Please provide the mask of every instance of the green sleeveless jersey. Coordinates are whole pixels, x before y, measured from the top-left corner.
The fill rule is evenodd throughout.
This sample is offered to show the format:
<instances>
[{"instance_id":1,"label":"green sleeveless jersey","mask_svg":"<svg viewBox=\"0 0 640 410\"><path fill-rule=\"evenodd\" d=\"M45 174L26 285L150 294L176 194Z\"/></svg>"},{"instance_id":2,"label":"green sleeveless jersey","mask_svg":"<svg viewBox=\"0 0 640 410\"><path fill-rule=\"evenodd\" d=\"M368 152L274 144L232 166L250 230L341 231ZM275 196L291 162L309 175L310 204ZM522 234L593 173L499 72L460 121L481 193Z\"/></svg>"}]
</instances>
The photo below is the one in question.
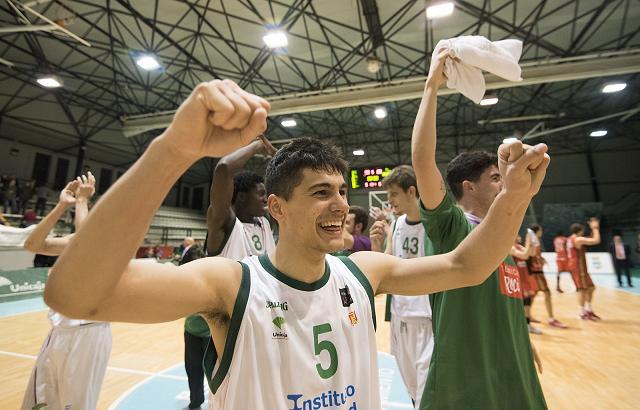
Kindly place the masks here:
<instances>
[{"instance_id":1,"label":"green sleeveless jersey","mask_svg":"<svg viewBox=\"0 0 640 410\"><path fill-rule=\"evenodd\" d=\"M431 294L435 344L420 410L440 409L547 409L546 402L535 369L523 306L518 273L514 262L509 255L495 272L481 285ZM420 203L421 217L436 254L446 253L456 248L475 226L456 205L448 194L435 210L427 210Z\"/></svg>"}]
</instances>

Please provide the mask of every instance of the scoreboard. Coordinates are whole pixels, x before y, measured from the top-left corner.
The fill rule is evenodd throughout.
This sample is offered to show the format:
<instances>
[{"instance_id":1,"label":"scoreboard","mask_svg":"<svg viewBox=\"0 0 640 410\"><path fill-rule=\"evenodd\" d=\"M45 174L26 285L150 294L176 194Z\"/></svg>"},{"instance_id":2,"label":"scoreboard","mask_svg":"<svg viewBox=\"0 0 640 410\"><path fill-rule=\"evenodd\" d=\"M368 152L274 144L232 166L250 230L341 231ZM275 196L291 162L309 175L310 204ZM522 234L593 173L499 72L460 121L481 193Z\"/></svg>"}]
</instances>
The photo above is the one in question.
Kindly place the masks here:
<instances>
[{"instance_id":1,"label":"scoreboard","mask_svg":"<svg viewBox=\"0 0 640 410\"><path fill-rule=\"evenodd\" d=\"M377 167L355 168L350 170L350 183L351 189L378 189L382 188L382 180L390 173L393 168L392 166L375 166Z\"/></svg>"}]
</instances>

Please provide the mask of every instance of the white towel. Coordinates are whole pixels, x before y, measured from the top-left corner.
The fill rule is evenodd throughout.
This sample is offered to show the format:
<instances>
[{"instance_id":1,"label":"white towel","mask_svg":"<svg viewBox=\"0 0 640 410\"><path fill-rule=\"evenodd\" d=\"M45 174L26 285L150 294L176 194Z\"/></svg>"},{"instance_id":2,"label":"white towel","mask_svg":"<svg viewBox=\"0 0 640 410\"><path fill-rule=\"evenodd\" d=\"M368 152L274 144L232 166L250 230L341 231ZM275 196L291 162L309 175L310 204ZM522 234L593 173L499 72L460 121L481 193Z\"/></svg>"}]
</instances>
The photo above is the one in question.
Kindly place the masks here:
<instances>
[{"instance_id":1,"label":"white towel","mask_svg":"<svg viewBox=\"0 0 640 410\"><path fill-rule=\"evenodd\" d=\"M489 72L507 80L516 82L521 81L521 69L518 63L522 52L522 41L510 39L492 42L481 36L462 36L450 39L440 40L433 51L432 58L436 56L444 49L450 50L452 56L459 60L446 59L444 72L447 77L447 87L457 90L477 104L481 101L485 94L486 88L482 70Z\"/></svg>"}]
</instances>

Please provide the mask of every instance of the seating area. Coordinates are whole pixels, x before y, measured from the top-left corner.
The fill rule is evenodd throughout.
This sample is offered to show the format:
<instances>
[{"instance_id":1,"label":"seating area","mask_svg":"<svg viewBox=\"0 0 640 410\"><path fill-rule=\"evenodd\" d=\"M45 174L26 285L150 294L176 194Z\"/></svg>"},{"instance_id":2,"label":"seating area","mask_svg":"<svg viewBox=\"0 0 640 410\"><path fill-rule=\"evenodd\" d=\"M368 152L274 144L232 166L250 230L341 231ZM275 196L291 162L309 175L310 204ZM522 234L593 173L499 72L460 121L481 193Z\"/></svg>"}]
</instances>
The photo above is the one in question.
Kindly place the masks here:
<instances>
[{"instance_id":1,"label":"seating area","mask_svg":"<svg viewBox=\"0 0 640 410\"><path fill-rule=\"evenodd\" d=\"M202 211L179 208L175 207L163 206L158 211L152 220L150 228L145 238L145 243L154 244L160 243L175 246L179 246L185 236L191 236L198 240L204 240L207 232L206 217Z\"/></svg>"},{"instance_id":2,"label":"seating area","mask_svg":"<svg viewBox=\"0 0 640 410\"><path fill-rule=\"evenodd\" d=\"M145 244L164 244L172 246L179 246L185 236L191 236L198 240L205 240L207 230L206 221L206 216L202 211L166 206L162 206L153 218L150 228L145 237ZM54 233L63 235L71 233L72 216L68 216L66 220L61 220L56 226ZM2 214L10 226L19 227L23 217L22 215L10 213L11 214ZM48 212L55 206L56 202L48 201L45 212ZM43 218L39 215L37 218L38 221ZM32 208L30 203L27 208Z\"/></svg>"}]
</instances>

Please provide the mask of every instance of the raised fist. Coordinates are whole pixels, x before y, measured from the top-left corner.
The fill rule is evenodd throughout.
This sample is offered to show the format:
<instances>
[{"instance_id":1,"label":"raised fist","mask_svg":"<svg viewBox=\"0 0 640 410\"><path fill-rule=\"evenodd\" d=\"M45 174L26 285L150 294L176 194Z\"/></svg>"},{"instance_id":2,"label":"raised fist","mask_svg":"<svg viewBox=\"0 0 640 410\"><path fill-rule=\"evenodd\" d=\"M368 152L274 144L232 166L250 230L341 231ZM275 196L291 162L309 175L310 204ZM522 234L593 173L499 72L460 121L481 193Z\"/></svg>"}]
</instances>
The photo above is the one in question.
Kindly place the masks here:
<instances>
[{"instance_id":1,"label":"raised fist","mask_svg":"<svg viewBox=\"0 0 640 410\"><path fill-rule=\"evenodd\" d=\"M270 105L266 100L243 90L231 80L214 80L209 82L199 84L182 104L177 111L172 122L160 138L176 155L194 161L205 156L220 157L246 145L266 130L266 120Z\"/></svg>"},{"instance_id":2,"label":"raised fist","mask_svg":"<svg viewBox=\"0 0 640 410\"><path fill-rule=\"evenodd\" d=\"M530 146L519 141L501 144L498 150L498 166L503 179L504 189L508 194L528 202L539 190L544 179L550 158L547 154L547 146L544 144L538 144L534 146Z\"/></svg>"}]
</instances>

